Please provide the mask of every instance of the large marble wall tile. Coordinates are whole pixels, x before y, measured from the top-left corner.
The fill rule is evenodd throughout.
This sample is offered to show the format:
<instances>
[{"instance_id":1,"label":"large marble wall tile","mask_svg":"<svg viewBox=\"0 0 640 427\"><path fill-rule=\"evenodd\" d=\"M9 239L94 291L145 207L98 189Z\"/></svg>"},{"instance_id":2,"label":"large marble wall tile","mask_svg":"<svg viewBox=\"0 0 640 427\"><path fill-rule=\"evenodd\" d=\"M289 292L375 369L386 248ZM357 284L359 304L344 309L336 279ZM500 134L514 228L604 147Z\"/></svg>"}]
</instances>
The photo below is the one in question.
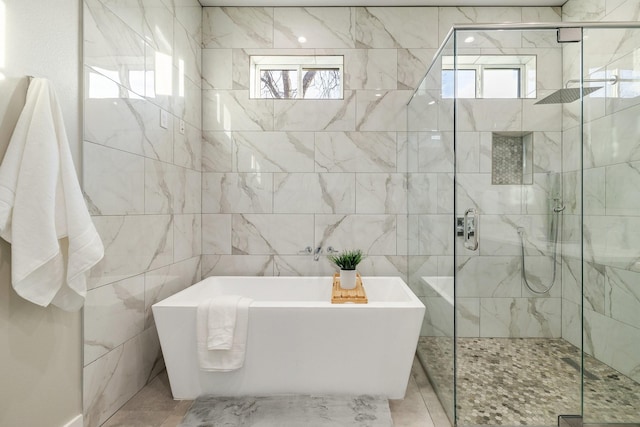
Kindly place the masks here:
<instances>
[{"instance_id":1,"label":"large marble wall tile","mask_svg":"<svg viewBox=\"0 0 640 427\"><path fill-rule=\"evenodd\" d=\"M85 167L83 171L83 188L87 205L91 214L96 215L113 215L136 214L144 212L144 158L121 151L108 148L88 142L83 142L83 163L92 167Z\"/></svg>"},{"instance_id":2,"label":"large marble wall tile","mask_svg":"<svg viewBox=\"0 0 640 427\"><path fill-rule=\"evenodd\" d=\"M192 81L196 86L200 87L202 80L202 50L199 42L191 37L186 29L181 25L175 25L174 32L174 49L173 56L174 66L184 69L184 76Z\"/></svg>"},{"instance_id":3,"label":"large marble wall tile","mask_svg":"<svg viewBox=\"0 0 640 427\"><path fill-rule=\"evenodd\" d=\"M522 7L522 22L558 22L562 21L562 9L559 7ZM547 30L545 31L522 31L522 47L542 47L557 48L557 30ZM561 74L558 67L557 74Z\"/></svg>"},{"instance_id":4,"label":"large marble wall tile","mask_svg":"<svg viewBox=\"0 0 640 427\"><path fill-rule=\"evenodd\" d=\"M551 213L555 206L553 198L561 198L561 187L557 180L557 175L545 173L533 173L533 184L522 185L522 213L543 215Z\"/></svg>"},{"instance_id":5,"label":"large marble wall tile","mask_svg":"<svg viewBox=\"0 0 640 427\"><path fill-rule=\"evenodd\" d=\"M438 37L438 12L437 8L419 7L357 7L356 12L356 47L371 48L437 48L442 37Z\"/></svg>"},{"instance_id":6,"label":"large marble wall tile","mask_svg":"<svg viewBox=\"0 0 640 427\"><path fill-rule=\"evenodd\" d=\"M592 354L599 360L609 365L621 373L630 377L636 381L640 381L640 359L636 343L640 342L640 329L585 309L585 322L584 329L585 339L585 350Z\"/></svg>"},{"instance_id":7,"label":"large marble wall tile","mask_svg":"<svg viewBox=\"0 0 640 427\"><path fill-rule=\"evenodd\" d=\"M532 338L538 337L545 338L559 338L561 334L561 302L559 298L481 298L480 303L480 336L487 337Z\"/></svg>"},{"instance_id":8,"label":"large marble wall tile","mask_svg":"<svg viewBox=\"0 0 640 427\"><path fill-rule=\"evenodd\" d=\"M453 255L453 222L450 215L419 215L419 255Z\"/></svg>"},{"instance_id":9,"label":"large marble wall tile","mask_svg":"<svg viewBox=\"0 0 640 427\"><path fill-rule=\"evenodd\" d=\"M606 114L614 114L625 109L637 106L640 101L638 94L640 90L640 68L637 64L637 50L632 50L631 52L619 59L607 65L606 77L610 77L614 75L622 78L614 85L605 85L606 102L605 107ZM640 33L637 29L633 32Z\"/></svg>"},{"instance_id":10,"label":"large marble wall tile","mask_svg":"<svg viewBox=\"0 0 640 427\"><path fill-rule=\"evenodd\" d=\"M273 179L273 205L274 213L356 213L356 186L354 174L338 173L275 173Z\"/></svg>"},{"instance_id":11,"label":"large marble wall tile","mask_svg":"<svg viewBox=\"0 0 640 427\"><path fill-rule=\"evenodd\" d=\"M458 298L456 305L456 332L458 337L476 337L480 336L480 303L481 299L477 298Z\"/></svg>"},{"instance_id":12,"label":"large marble wall tile","mask_svg":"<svg viewBox=\"0 0 640 427\"><path fill-rule=\"evenodd\" d=\"M457 113L456 122L457 131L522 131L522 104L523 100L517 99L458 99L456 113ZM557 127L549 130L559 130Z\"/></svg>"},{"instance_id":13,"label":"large marble wall tile","mask_svg":"<svg viewBox=\"0 0 640 427\"><path fill-rule=\"evenodd\" d=\"M479 172L480 140L480 132L457 132L456 135L455 149L456 153L456 172L469 173ZM451 150L454 148L448 148Z\"/></svg>"},{"instance_id":14,"label":"large marble wall tile","mask_svg":"<svg viewBox=\"0 0 640 427\"><path fill-rule=\"evenodd\" d=\"M582 323L581 306L567 301L563 299L562 302L562 338L566 340L578 348L582 348Z\"/></svg>"},{"instance_id":15,"label":"large marble wall tile","mask_svg":"<svg viewBox=\"0 0 640 427\"><path fill-rule=\"evenodd\" d=\"M202 145L202 170L205 172L232 172L233 134L230 132L224 132L204 131Z\"/></svg>"},{"instance_id":16,"label":"large marble wall tile","mask_svg":"<svg viewBox=\"0 0 640 427\"><path fill-rule=\"evenodd\" d=\"M396 132L397 146L397 163L396 172L403 173L418 172L417 149L417 137L416 132Z\"/></svg>"},{"instance_id":17,"label":"large marble wall tile","mask_svg":"<svg viewBox=\"0 0 640 427\"><path fill-rule=\"evenodd\" d=\"M505 255L516 256L521 254L521 242L517 231L518 227L525 226L525 246L529 246L528 240L532 233L532 226L530 220L525 224L522 217L518 215L482 215L480 219L480 235L481 243L479 246L479 253L486 256L495 255ZM544 219L541 218L534 222L538 223L543 223ZM536 241L539 234L535 232L534 238Z\"/></svg>"},{"instance_id":18,"label":"large marble wall tile","mask_svg":"<svg viewBox=\"0 0 640 427\"><path fill-rule=\"evenodd\" d=\"M155 325L152 312L152 305L159 302L199 281L200 257L194 257L162 268L149 271L144 274L144 304L145 316L144 325L145 329L150 328Z\"/></svg>"},{"instance_id":19,"label":"large marble wall tile","mask_svg":"<svg viewBox=\"0 0 640 427\"><path fill-rule=\"evenodd\" d=\"M149 159L145 159L145 213L151 214L174 213L177 204L178 192L184 192L185 188L181 186L180 174L185 170L174 165Z\"/></svg>"},{"instance_id":20,"label":"large marble wall tile","mask_svg":"<svg viewBox=\"0 0 640 427\"><path fill-rule=\"evenodd\" d=\"M250 99L247 91L225 90L204 90L203 95L203 130L226 131L237 130L257 131L266 131L273 130L274 122L274 100Z\"/></svg>"},{"instance_id":21,"label":"large marble wall tile","mask_svg":"<svg viewBox=\"0 0 640 427\"><path fill-rule=\"evenodd\" d=\"M578 259L562 256L562 294L563 304L569 302L576 305L582 305L583 301L582 288L582 262ZM584 262L585 267L592 264Z\"/></svg>"},{"instance_id":22,"label":"large marble wall tile","mask_svg":"<svg viewBox=\"0 0 640 427\"><path fill-rule=\"evenodd\" d=\"M396 217L396 255L401 256L408 256L410 252L409 249L410 240L409 235L409 215L405 214L398 214ZM408 277L408 272L406 274Z\"/></svg>"},{"instance_id":23,"label":"large marble wall tile","mask_svg":"<svg viewBox=\"0 0 640 427\"><path fill-rule=\"evenodd\" d=\"M316 133L315 152L316 172L387 172L391 173L396 171L396 132L320 132Z\"/></svg>"},{"instance_id":24,"label":"large marble wall tile","mask_svg":"<svg viewBox=\"0 0 640 427\"><path fill-rule=\"evenodd\" d=\"M174 261L176 262L198 256L202 253L201 246L202 239L201 214L181 214L179 215L174 215Z\"/></svg>"},{"instance_id":25,"label":"large marble wall tile","mask_svg":"<svg viewBox=\"0 0 640 427\"><path fill-rule=\"evenodd\" d=\"M358 173L355 177L355 212L362 214L399 214L407 212L407 174L365 173ZM424 180L414 179L416 188L422 184L424 184Z\"/></svg>"},{"instance_id":26,"label":"large marble wall tile","mask_svg":"<svg viewBox=\"0 0 640 427\"><path fill-rule=\"evenodd\" d=\"M315 262L313 255L307 254L301 254L303 255L274 256L274 276L331 276L336 272L336 267L328 260L326 256L322 256Z\"/></svg>"},{"instance_id":27,"label":"large marble wall tile","mask_svg":"<svg viewBox=\"0 0 640 427\"><path fill-rule=\"evenodd\" d=\"M534 130L533 137L533 160L534 172L560 172L562 169L562 134L559 127L556 131L540 132Z\"/></svg>"},{"instance_id":28,"label":"large marble wall tile","mask_svg":"<svg viewBox=\"0 0 640 427\"><path fill-rule=\"evenodd\" d=\"M472 256L470 257L459 257L457 264L458 273L457 282L457 296L464 297L481 297L485 298L490 297L496 298L521 297L521 261L520 257L512 256Z\"/></svg>"},{"instance_id":29,"label":"large marble wall tile","mask_svg":"<svg viewBox=\"0 0 640 427\"><path fill-rule=\"evenodd\" d=\"M625 162L636 161L640 160L640 147L637 143L637 118L640 111L640 106L624 110L612 115L608 115L590 122L588 126L588 131L584 135L584 144L591 152L590 154L594 160L594 166L605 166Z\"/></svg>"},{"instance_id":30,"label":"large marble wall tile","mask_svg":"<svg viewBox=\"0 0 640 427\"><path fill-rule=\"evenodd\" d=\"M173 220L171 215L130 215L126 216L103 216L93 217L93 221L102 239L105 249L105 257L91 271L88 285L90 289L142 273L147 270L167 265L173 262Z\"/></svg>"},{"instance_id":31,"label":"large marble wall tile","mask_svg":"<svg viewBox=\"0 0 640 427\"><path fill-rule=\"evenodd\" d=\"M360 131L389 131L394 130L401 131L405 131L407 126L406 104L412 95L412 91L405 90L387 91L378 91L361 90L357 91L356 102L356 129Z\"/></svg>"},{"instance_id":32,"label":"large marble wall tile","mask_svg":"<svg viewBox=\"0 0 640 427\"><path fill-rule=\"evenodd\" d=\"M408 266L408 275L409 275L407 283L415 294L420 297L422 296L435 297L440 295L429 283L427 278L430 277L438 276L437 257L423 256L417 256L409 255L407 260Z\"/></svg>"},{"instance_id":33,"label":"large marble wall tile","mask_svg":"<svg viewBox=\"0 0 640 427\"><path fill-rule=\"evenodd\" d=\"M560 131L562 128L562 112L563 104L535 104L539 100L551 94L555 90L549 90L537 89L537 99L522 99L522 118L521 131Z\"/></svg>"},{"instance_id":34,"label":"large marble wall tile","mask_svg":"<svg viewBox=\"0 0 640 427\"><path fill-rule=\"evenodd\" d=\"M145 63L145 43L143 37L133 31L113 13L98 0L85 0L84 5L84 39L83 50L84 64L87 66L140 95L144 95Z\"/></svg>"},{"instance_id":35,"label":"large marble wall tile","mask_svg":"<svg viewBox=\"0 0 640 427\"><path fill-rule=\"evenodd\" d=\"M211 276L273 276L273 256L255 255L202 255L202 277L205 278Z\"/></svg>"},{"instance_id":36,"label":"large marble wall tile","mask_svg":"<svg viewBox=\"0 0 640 427\"><path fill-rule=\"evenodd\" d=\"M353 131L356 127L356 91L345 90L342 100L278 100L274 105L274 130L305 131Z\"/></svg>"},{"instance_id":37,"label":"large marble wall tile","mask_svg":"<svg viewBox=\"0 0 640 427\"><path fill-rule=\"evenodd\" d=\"M439 132L417 132L418 148L418 168L420 172L434 173L441 172L448 172L453 173L454 151L454 132Z\"/></svg>"},{"instance_id":38,"label":"large marble wall tile","mask_svg":"<svg viewBox=\"0 0 640 427\"><path fill-rule=\"evenodd\" d=\"M437 185L438 185L437 202L437 213L441 214L454 212L454 173L447 174L441 173L437 174L438 178Z\"/></svg>"},{"instance_id":39,"label":"large marble wall tile","mask_svg":"<svg viewBox=\"0 0 640 427\"><path fill-rule=\"evenodd\" d=\"M273 43L275 48L355 48L354 34L355 26L355 9L350 7L318 7L306 8L280 7L274 9L274 20ZM301 42L299 37L304 37L305 41Z\"/></svg>"},{"instance_id":40,"label":"large marble wall tile","mask_svg":"<svg viewBox=\"0 0 640 427\"><path fill-rule=\"evenodd\" d=\"M231 239L232 231L231 214L202 214L202 253L219 255L232 254L232 246Z\"/></svg>"},{"instance_id":41,"label":"large marble wall tile","mask_svg":"<svg viewBox=\"0 0 640 427\"><path fill-rule=\"evenodd\" d=\"M417 89L422 79L424 78L428 68L431 64L436 50L432 49L401 48L397 50L397 89L404 89L413 90Z\"/></svg>"},{"instance_id":42,"label":"large marble wall tile","mask_svg":"<svg viewBox=\"0 0 640 427\"><path fill-rule=\"evenodd\" d=\"M174 117L174 153L173 160L175 165L190 169L200 171L202 167L202 149L203 143L201 130L189 124L185 125L185 133L181 134L179 130L180 128L179 120Z\"/></svg>"},{"instance_id":43,"label":"large marble wall tile","mask_svg":"<svg viewBox=\"0 0 640 427\"><path fill-rule=\"evenodd\" d=\"M169 5L170 10L173 10L176 18L178 23L186 29L190 37L198 41L202 41L202 36L203 8L197 0L186 0L183 4ZM170 2L171 0L162 0ZM156 0L148 0L152 2Z\"/></svg>"},{"instance_id":44,"label":"large marble wall tile","mask_svg":"<svg viewBox=\"0 0 640 427\"><path fill-rule=\"evenodd\" d=\"M515 22L522 22L522 8L518 7L439 7L439 35L438 40L444 40L448 32L454 24L468 24L488 22L496 22L500 23ZM486 48L494 48L517 47L521 47L521 35L519 31L497 33L497 31L470 31L457 33L463 40L468 36L472 36L476 39L464 47L475 48L479 47Z\"/></svg>"},{"instance_id":45,"label":"large marble wall tile","mask_svg":"<svg viewBox=\"0 0 640 427\"><path fill-rule=\"evenodd\" d=\"M273 8L243 7L204 7L203 12L203 31L202 42L204 48L268 48L273 47L274 24L273 19L274 12Z\"/></svg>"},{"instance_id":46,"label":"large marble wall tile","mask_svg":"<svg viewBox=\"0 0 640 427\"><path fill-rule=\"evenodd\" d=\"M172 106L173 112L177 117L182 119L186 122L198 128L202 128L203 118L203 97L207 92L200 89L200 83L195 82L176 71L175 74L175 92L178 95L172 97Z\"/></svg>"},{"instance_id":47,"label":"large marble wall tile","mask_svg":"<svg viewBox=\"0 0 640 427\"><path fill-rule=\"evenodd\" d=\"M640 274L635 272L606 267L606 291L605 296L607 300L606 314L616 320L623 322L640 330Z\"/></svg>"},{"instance_id":48,"label":"large marble wall tile","mask_svg":"<svg viewBox=\"0 0 640 427\"><path fill-rule=\"evenodd\" d=\"M97 427L101 425L147 383L149 366L145 362L143 354L145 341L144 334L140 334L85 367L83 377L83 395L84 425L88 427Z\"/></svg>"},{"instance_id":49,"label":"large marble wall tile","mask_svg":"<svg viewBox=\"0 0 640 427\"><path fill-rule=\"evenodd\" d=\"M234 171L241 172L314 172L314 134L310 132L235 132L234 137Z\"/></svg>"},{"instance_id":50,"label":"large marble wall tile","mask_svg":"<svg viewBox=\"0 0 640 427\"><path fill-rule=\"evenodd\" d=\"M272 212L273 192L273 175L266 173L203 173L202 180L202 213L268 213Z\"/></svg>"},{"instance_id":51,"label":"large marble wall tile","mask_svg":"<svg viewBox=\"0 0 640 427\"><path fill-rule=\"evenodd\" d=\"M160 120L160 108L144 100L131 98L130 92L123 97L107 98L92 98L90 90L85 101L84 139L88 141L147 157L165 161L171 161L173 156L173 121L169 121L169 126L166 130L159 126ZM90 81L95 73L88 72Z\"/></svg>"},{"instance_id":52,"label":"large marble wall tile","mask_svg":"<svg viewBox=\"0 0 640 427\"><path fill-rule=\"evenodd\" d=\"M420 297L420 299L425 306L426 310L421 329L421 336L453 336L454 332L454 308L450 301L442 297Z\"/></svg>"},{"instance_id":53,"label":"large marble wall tile","mask_svg":"<svg viewBox=\"0 0 640 427\"><path fill-rule=\"evenodd\" d=\"M598 21L604 19L606 12L606 0L570 0L563 5L562 12L562 17L563 21Z\"/></svg>"},{"instance_id":54,"label":"large marble wall tile","mask_svg":"<svg viewBox=\"0 0 640 427\"><path fill-rule=\"evenodd\" d=\"M227 90L234 89L232 77L232 49L202 49L202 89L220 89ZM247 68L250 66L247 63Z\"/></svg>"},{"instance_id":55,"label":"large marble wall tile","mask_svg":"<svg viewBox=\"0 0 640 427\"><path fill-rule=\"evenodd\" d=\"M331 246L339 251L358 248L368 255L387 255L396 253L396 215L315 215L315 241L317 245L324 247Z\"/></svg>"},{"instance_id":56,"label":"large marble wall tile","mask_svg":"<svg viewBox=\"0 0 640 427\"><path fill-rule=\"evenodd\" d=\"M635 271L640 271L640 247L636 244L640 238L640 218L636 216L584 216L584 252L586 260L609 266Z\"/></svg>"},{"instance_id":57,"label":"large marble wall tile","mask_svg":"<svg viewBox=\"0 0 640 427\"><path fill-rule=\"evenodd\" d=\"M234 214L232 218L232 253L236 255L272 255L276 254L289 255L297 254L306 247L313 245L314 219L313 215L286 215L252 214Z\"/></svg>"},{"instance_id":58,"label":"large marble wall tile","mask_svg":"<svg viewBox=\"0 0 640 427\"><path fill-rule=\"evenodd\" d=\"M390 90L394 90L398 88L398 70L399 66L397 49L354 49L345 51L344 78L344 88L351 89Z\"/></svg>"},{"instance_id":59,"label":"large marble wall tile","mask_svg":"<svg viewBox=\"0 0 640 427\"><path fill-rule=\"evenodd\" d=\"M89 364L143 331L144 327L144 275L139 275L131 278L110 284L88 291L84 311L84 363Z\"/></svg>"},{"instance_id":60,"label":"large marble wall tile","mask_svg":"<svg viewBox=\"0 0 640 427\"><path fill-rule=\"evenodd\" d=\"M419 90L410 96L411 102L407 110L407 118L411 131L448 131L453 129L452 116L449 123L445 123L446 120L444 116L448 113L453 115L453 105L450 99L445 100L441 100L440 89L435 90Z\"/></svg>"},{"instance_id":61,"label":"large marble wall tile","mask_svg":"<svg viewBox=\"0 0 640 427\"><path fill-rule=\"evenodd\" d=\"M176 213L186 213L199 214L202 210L201 202L202 194L201 185L202 187L202 174L198 171L194 171L186 169L180 168L180 172L181 184L185 191L176 191L177 197L177 207L175 210Z\"/></svg>"},{"instance_id":62,"label":"large marble wall tile","mask_svg":"<svg viewBox=\"0 0 640 427\"><path fill-rule=\"evenodd\" d=\"M394 256L388 255L386 256L369 256L364 259L358 267L358 270L363 277L372 276L372 277L389 276L399 277L406 282L408 280L407 275L407 261L405 256ZM338 272L337 268L333 266L335 272Z\"/></svg>"},{"instance_id":63,"label":"large marble wall tile","mask_svg":"<svg viewBox=\"0 0 640 427\"><path fill-rule=\"evenodd\" d=\"M637 197L640 186L640 162L629 162L607 166L604 182L606 183L606 211L607 215L630 215L637 216L640 208L640 198ZM585 191L587 187L585 182Z\"/></svg>"},{"instance_id":64,"label":"large marble wall tile","mask_svg":"<svg viewBox=\"0 0 640 427\"><path fill-rule=\"evenodd\" d=\"M457 174L457 203L459 212L464 213L465 210L472 207L476 207L481 214L519 214L521 211L521 202L522 190L520 186L506 185L491 185L491 174Z\"/></svg>"}]
</instances>

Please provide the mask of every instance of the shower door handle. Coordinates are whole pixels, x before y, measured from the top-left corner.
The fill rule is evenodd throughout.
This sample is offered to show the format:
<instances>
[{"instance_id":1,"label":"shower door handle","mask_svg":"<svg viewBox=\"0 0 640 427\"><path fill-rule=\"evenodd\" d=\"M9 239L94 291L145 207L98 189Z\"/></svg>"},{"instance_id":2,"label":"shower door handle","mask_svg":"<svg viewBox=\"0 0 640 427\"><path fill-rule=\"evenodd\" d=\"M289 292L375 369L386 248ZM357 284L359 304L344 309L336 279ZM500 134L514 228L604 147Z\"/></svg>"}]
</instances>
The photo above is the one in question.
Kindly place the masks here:
<instances>
[{"instance_id":1,"label":"shower door handle","mask_svg":"<svg viewBox=\"0 0 640 427\"><path fill-rule=\"evenodd\" d=\"M463 228L464 248L474 251L477 250L479 242L478 241L478 214L476 208L470 208L465 211L464 217Z\"/></svg>"}]
</instances>

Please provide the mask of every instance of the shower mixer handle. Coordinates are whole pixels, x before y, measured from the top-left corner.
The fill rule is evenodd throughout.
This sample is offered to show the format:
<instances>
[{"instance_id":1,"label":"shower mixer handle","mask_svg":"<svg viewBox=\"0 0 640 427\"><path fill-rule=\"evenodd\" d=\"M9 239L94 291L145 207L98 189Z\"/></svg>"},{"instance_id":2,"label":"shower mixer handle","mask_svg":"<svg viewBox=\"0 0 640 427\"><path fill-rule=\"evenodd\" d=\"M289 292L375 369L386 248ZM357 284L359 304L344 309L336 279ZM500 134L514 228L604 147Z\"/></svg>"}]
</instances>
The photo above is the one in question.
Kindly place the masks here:
<instances>
[{"instance_id":1,"label":"shower mixer handle","mask_svg":"<svg viewBox=\"0 0 640 427\"><path fill-rule=\"evenodd\" d=\"M474 208L470 208L465 211L463 223L463 230L464 246L465 248L473 251L477 250L479 244L478 237L478 211Z\"/></svg>"}]
</instances>

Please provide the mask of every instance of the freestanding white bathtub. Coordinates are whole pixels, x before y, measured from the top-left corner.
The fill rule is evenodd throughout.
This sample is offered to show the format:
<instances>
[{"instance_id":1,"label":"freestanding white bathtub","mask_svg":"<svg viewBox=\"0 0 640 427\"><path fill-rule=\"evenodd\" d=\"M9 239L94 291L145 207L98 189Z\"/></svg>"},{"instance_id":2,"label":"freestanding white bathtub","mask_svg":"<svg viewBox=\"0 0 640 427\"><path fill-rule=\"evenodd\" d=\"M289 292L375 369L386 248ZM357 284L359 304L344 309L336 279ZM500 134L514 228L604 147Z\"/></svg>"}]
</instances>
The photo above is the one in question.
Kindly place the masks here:
<instances>
[{"instance_id":1,"label":"freestanding white bathtub","mask_svg":"<svg viewBox=\"0 0 640 427\"><path fill-rule=\"evenodd\" d=\"M395 277L366 277L362 279L369 302L365 304L330 304L332 277L210 277L156 304L152 307L174 399L192 399L205 394L230 396L288 394L363 394L382 395L392 399L400 399L404 397L425 308L401 278ZM222 294L243 295L254 300L249 309L249 321L245 364L241 369L231 372L208 372L199 370L196 346L196 313L198 302Z\"/></svg>"}]
</instances>

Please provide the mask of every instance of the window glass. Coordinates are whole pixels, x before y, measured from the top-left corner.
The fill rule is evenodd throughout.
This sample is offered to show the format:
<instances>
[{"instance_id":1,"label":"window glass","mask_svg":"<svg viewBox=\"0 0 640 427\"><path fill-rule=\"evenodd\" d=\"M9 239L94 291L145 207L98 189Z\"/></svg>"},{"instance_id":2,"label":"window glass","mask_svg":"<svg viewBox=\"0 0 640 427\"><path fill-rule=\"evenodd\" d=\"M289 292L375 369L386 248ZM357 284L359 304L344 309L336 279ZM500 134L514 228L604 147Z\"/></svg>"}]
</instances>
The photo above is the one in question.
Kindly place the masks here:
<instances>
[{"instance_id":1,"label":"window glass","mask_svg":"<svg viewBox=\"0 0 640 427\"><path fill-rule=\"evenodd\" d=\"M520 98L520 69L497 69L485 68L482 72L482 98Z\"/></svg>"},{"instance_id":2,"label":"window glass","mask_svg":"<svg viewBox=\"0 0 640 427\"><path fill-rule=\"evenodd\" d=\"M458 98L476 98L476 71L472 69L457 69L458 76L457 87ZM454 92L454 70L442 70L442 98L453 98Z\"/></svg>"}]
</instances>

